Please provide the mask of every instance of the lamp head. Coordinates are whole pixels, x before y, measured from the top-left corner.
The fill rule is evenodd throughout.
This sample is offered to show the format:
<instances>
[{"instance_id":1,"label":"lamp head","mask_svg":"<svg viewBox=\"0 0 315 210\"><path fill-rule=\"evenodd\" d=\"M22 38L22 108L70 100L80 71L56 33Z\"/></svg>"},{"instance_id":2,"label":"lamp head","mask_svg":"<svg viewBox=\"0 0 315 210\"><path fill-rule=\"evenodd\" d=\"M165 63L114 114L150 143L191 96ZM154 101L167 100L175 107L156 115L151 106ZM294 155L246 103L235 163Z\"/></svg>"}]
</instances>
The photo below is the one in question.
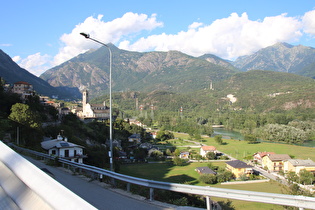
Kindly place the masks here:
<instances>
[{"instance_id":1,"label":"lamp head","mask_svg":"<svg viewBox=\"0 0 315 210\"><path fill-rule=\"evenodd\" d=\"M79 34L85 37L85 38L89 38L90 36L90 35L82 32Z\"/></svg>"}]
</instances>

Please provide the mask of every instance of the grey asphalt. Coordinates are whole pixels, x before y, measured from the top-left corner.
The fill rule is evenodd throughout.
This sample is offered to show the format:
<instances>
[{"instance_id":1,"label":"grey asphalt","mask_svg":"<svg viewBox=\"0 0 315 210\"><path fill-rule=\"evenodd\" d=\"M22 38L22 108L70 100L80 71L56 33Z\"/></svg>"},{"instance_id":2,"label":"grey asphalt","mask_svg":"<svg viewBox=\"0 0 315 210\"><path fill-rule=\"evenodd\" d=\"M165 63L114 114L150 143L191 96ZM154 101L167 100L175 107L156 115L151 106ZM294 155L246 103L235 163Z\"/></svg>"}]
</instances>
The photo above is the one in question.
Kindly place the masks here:
<instances>
[{"instance_id":1,"label":"grey asphalt","mask_svg":"<svg viewBox=\"0 0 315 210\"><path fill-rule=\"evenodd\" d=\"M160 210L183 209L166 204L154 201L150 201L145 199L141 199L136 198L137 196L119 193L113 189L106 189L102 183L95 181L90 181L79 176L73 175L65 171L64 169L46 165L42 161L35 160L29 157L24 157L29 161L52 176L51 174L53 174L54 179L79 196L92 205L98 209L123 210L127 209L130 210L144 210L148 209L153 210Z\"/></svg>"}]
</instances>

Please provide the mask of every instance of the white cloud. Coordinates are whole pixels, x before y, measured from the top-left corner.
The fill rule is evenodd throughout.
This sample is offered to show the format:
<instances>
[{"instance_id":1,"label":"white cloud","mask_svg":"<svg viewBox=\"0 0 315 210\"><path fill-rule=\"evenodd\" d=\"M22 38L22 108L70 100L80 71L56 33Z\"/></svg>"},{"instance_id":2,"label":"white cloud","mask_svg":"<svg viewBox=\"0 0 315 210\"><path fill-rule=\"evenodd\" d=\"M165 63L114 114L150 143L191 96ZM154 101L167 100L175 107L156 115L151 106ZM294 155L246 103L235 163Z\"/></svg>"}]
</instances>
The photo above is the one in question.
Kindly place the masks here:
<instances>
[{"instance_id":1,"label":"white cloud","mask_svg":"<svg viewBox=\"0 0 315 210\"><path fill-rule=\"evenodd\" d=\"M166 35L168 34L153 35L146 38L142 38L132 44L125 41L119 45L125 49L130 50L146 51L151 50L160 50L164 51L173 50L178 50L190 55L199 56L208 53L212 53L224 58L232 59L242 55L249 54L263 47L269 46L278 42L290 42L295 41L302 36L301 29L301 24L298 19L282 14L278 16L271 17L267 17L262 21L253 21L249 19L246 13L244 13L240 16L233 12L228 18L218 19L209 25L203 25L201 28L201 23L194 23L190 26L188 31L182 31L174 35L172 34Z\"/></svg>"},{"instance_id":2,"label":"white cloud","mask_svg":"<svg viewBox=\"0 0 315 210\"><path fill-rule=\"evenodd\" d=\"M21 59L21 57L19 56L15 56L11 59L15 62L18 63Z\"/></svg>"},{"instance_id":3,"label":"white cloud","mask_svg":"<svg viewBox=\"0 0 315 210\"><path fill-rule=\"evenodd\" d=\"M0 44L1 47L8 47L12 46L12 44L6 43L2 43L4 44Z\"/></svg>"},{"instance_id":4,"label":"white cloud","mask_svg":"<svg viewBox=\"0 0 315 210\"><path fill-rule=\"evenodd\" d=\"M37 76L40 76L43 72L51 67L50 63L49 61L51 60L51 56L47 55L42 55L39 53L35 53L37 54L30 55L26 58L25 59L21 59L20 56L16 56L12 59L19 64L19 66L27 70L31 73Z\"/></svg>"},{"instance_id":5,"label":"white cloud","mask_svg":"<svg viewBox=\"0 0 315 210\"><path fill-rule=\"evenodd\" d=\"M191 24L191 26L190 24L188 28L191 29L195 29L203 25L204 24L199 22L195 22Z\"/></svg>"},{"instance_id":6,"label":"white cloud","mask_svg":"<svg viewBox=\"0 0 315 210\"><path fill-rule=\"evenodd\" d=\"M89 49L94 48L100 47L100 45L90 40L87 40L78 33L82 32L89 33L91 37L96 39L105 43L114 43L114 44L123 39L129 39L136 34L144 30L151 30L164 25L156 20L156 15L154 14L149 17L145 14L138 14L129 12L125 14L120 18L115 19L109 22L102 21L103 15L100 15L96 18L92 17L88 17L83 23L79 24L74 28L70 34L63 34L60 39L64 46L60 49L58 54L55 56L54 61L55 65L60 64L85 51Z\"/></svg>"},{"instance_id":7,"label":"white cloud","mask_svg":"<svg viewBox=\"0 0 315 210\"><path fill-rule=\"evenodd\" d=\"M286 14L282 14L277 16L267 17L262 20L250 20L246 12L240 15L233 13L228 17L216 20L209 24L198 22L194 22L187 27L187 30L172 34L163 33L154 35L140 37L144 31L151 31L158 27L162 27L163 23L158 21L156 14L149 15L128 12L121 17L108 22L102 21L103 15L93 16L86 18L83 23L76 25L70 33L61 35L60 40L62 45L58 54L54 57L54 61L50 62L48 55L41 55L37 53L26 58L22 59L18 56L14 58L21 66L36 75L40 75L43 71L68 60L79 54L91 49L101 47L98 43L86 39L79 34L81 32L89 33L92 37L105 43L112 43L122 49L137 51L162 51L177 50L193 56L199 56L207 53L214 54L220 57L228 59L234 59L240 56L250 54L260 49L274 44L278 42L297 42L304 34L315 35L315 10L306 13L301 17L290 17Z\"/></svg>"},{"instance_id":8,"label":"white cloud","mask_svg":"<svg viewBox=\"0 0 315 210\"><path fill-rule=\"evenodd\" d=\"M310 34L312 36L314 36L315 34L315 10L311 10L313 11L310 11L306 13L305 14L302 19L303 24L304 28L304 32Z\"/></svg>"}]
</instances>

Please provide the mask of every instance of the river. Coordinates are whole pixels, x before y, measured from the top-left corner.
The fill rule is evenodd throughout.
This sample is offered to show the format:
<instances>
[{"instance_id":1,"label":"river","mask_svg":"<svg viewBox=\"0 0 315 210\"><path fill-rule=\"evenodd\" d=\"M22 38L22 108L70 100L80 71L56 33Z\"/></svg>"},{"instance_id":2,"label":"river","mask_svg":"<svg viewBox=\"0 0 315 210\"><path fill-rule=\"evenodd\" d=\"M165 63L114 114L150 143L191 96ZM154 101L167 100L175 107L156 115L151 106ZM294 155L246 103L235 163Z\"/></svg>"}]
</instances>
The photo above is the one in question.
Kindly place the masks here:
<instances>
[{"instance_id":1,"label":"river","mask_svg":"<svg viewBox=\"0 0 315 210\"><path fill-rule=\"evenodd\" d=\"M244 136L240 133L235 131L233 131L223 128L213 128L213 130L214 132L212 136L218 135L222 135L222 138L225 139L231 139L240 140L244 140Z\"/></svg>"},{"instance_id":2,"label":"river","mask_svg":"<svg viewBox=\"0 0 315 210\"><path fill-rule=\"evenodd\" d=\"M225 139L231 139L240 140L244 140L244 136L240 133L236 131L232 131L224 128L213 128L214 132L212 136L218 135L222 135L222 138ZM315 141L306 141L301 145L299 146L311 147L315 147ZM277 142L273 142L260 140L260 141L274 143L279 143Z\"/></svg>"}]
</instances>

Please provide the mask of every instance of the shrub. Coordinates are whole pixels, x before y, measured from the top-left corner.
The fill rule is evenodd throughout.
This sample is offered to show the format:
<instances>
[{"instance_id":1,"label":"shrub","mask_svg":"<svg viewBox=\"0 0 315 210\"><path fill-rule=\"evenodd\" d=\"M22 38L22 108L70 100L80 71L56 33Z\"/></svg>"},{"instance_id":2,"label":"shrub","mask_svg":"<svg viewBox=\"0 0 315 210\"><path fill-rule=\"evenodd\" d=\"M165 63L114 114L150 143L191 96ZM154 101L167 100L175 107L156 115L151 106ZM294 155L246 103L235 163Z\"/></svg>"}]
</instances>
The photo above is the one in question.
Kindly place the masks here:
<instances>
[{"instance_id":1,"label":"shrub","mask_svg":"<svg viewBox=\"0 0 315 210\"><path fill-rule=\"evenodd\" d=\"M217 182L217 177L215 175L211 174L202 174L201 176L200 174L199 180L204 183L209 184L216 184Z\"/></svg>"},{"instance_id":2,"label":"shrub","mask_svg":"<svg viewBox=\"0 0 315 210\"><path fill-rule=\"evenodd\" d=\"M173 204L179 206L187 206L188 204L188 199L185 197L183 197L172 201Z\"/></svg>"},{"instance_id":3,"label":"shrub","mask_svg":"<svg viewBox=\"0 0 315 210\"><path fill-rule=\"evenodd\" d=\"M185 165L186 161L185 160L178 157L174 157L176 158L173 158L173 161L174 165L178 166L182 166Z\"/></svg>"}]
</instances>

